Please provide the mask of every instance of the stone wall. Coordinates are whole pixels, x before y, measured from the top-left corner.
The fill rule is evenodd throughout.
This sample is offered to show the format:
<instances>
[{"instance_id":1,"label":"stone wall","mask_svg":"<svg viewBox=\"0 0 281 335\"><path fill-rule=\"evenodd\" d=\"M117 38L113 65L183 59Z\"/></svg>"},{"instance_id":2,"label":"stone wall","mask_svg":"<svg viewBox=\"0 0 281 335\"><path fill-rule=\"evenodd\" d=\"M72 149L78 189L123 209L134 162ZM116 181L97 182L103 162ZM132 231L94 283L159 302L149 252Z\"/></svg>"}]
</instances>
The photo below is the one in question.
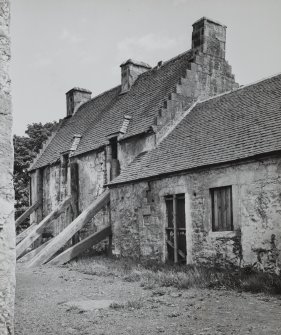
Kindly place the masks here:
<instances>
[{"instance_id":1,"label":"stone wall","mask_svg":"<svg viewBox=\"0 0 281 335\"><path fill-rule=\"evenodd\" d=\"M14 215L14 195L12 179L13 167L12 129L11 101L9 72L10 54L10 39L9 34L10 12L10 5L8 0L1 0L0 3L0 104L1 108L0 117L0 148L1 152L0 159L0 206L1 210L0 215L0 335L13 334L13 326L15 279L15 238Z\"/></svg>"},{"instance_id":2,"label":"stone wall","mask_svg":"<svg viewBox=\"0 0 281 335\"><path fill-rule=\"evenodd\" d=\"M43 169L43 218L45 217L59 205L69 194L69 189L66 184L69 184L69 168L68 170L67 179L65 182L64 178L61 165L60 164L49 166ZM70 205L64 213L59 216L56 220L53 220L52 224L45 229L44 231L46 238L49 236L55 236L59 234L72 220L72 215L73 215Z\"/></svg>"},{"instance_id":3,"label":"stone wall","mask_svg":"<svg viewBox=\"0 0 281 335\"><path fill-rule=\"evenodd\" d=\"M103 187L105 183L106 173L105 154L105 150L95 151L79 157L77 160L79 168L79 207L81 211L87 208L93 200L97 198L103 191Z\"/></svg>"},{"instance_id":4,"label":"stone wall","mask_svg":"<svg viewBox=\"0 0 281 335\"><path fill-rule=\"evenodd\" d=\"M78 163L79 179L79 211L80 213L88 207L104 190L104 186L108 181L106 158L106 149L98 151L94 151L78 157L72 158L72 160ZM62 201L71 193L70 186L70 170L68 167L67 172L63 170L63 165L59 163L54 165L43 168L41 173L42 177L42 191L43 203L41 208L31 215L31 222L38 222L49 214ZM141 152L153 148L155 143L155 135L146 135L122 141L118 145L118 156L121 168L123 169ZM108 207L101 211L87 224L79 232L81 240L105 226L109 224L109 214ZM70 206L60 217L53 221L51 225L45 228L44 233L46 236L57 235L72 221L73 215ZM40 176L39 169L31 173L32 203L39 199L40 186Z\"/></svg>"},{"instance_id":5,"label":"stone wall","mask_svg":"<svg viewBox=\"0 0 281 335\"><path fill-rule=\"evenodd\" d=\"M98 152L93 152L75 159L78 164L79 182L79 211L80 213L88 207L92 201L98 197L103 192L106 175L105 152L106 151L102 150ZM57 207L65 198L71 194L70 185L70 168L65 169L60 163L46 167L42 169L42 194L43 198L42 211L42 216L40 216L40 209L35 212L31 217L31 222L38 222L45 217ZM56 236L73 220L73 213L70 206L60 217L53 221L51 225L45 228L44 234ZM81 232L81 238L87 236L91 233L97 231L102 226L108 224L108 211L101 211ZM32 196L32 204L40 197L36 194L37 185L41 182L38 182L38 169L31 174Z\"/></svg>"},{"instance_id":6,"label":"stone wall","mask_svg":"<svg viewBox=\"0 0 281 335\"><path fill-rule=\"evenodd\" d=\"M120 186L111 189L111 199L113 234L113 252L117 255L137 258L148 257L154 259L167 260L167 253L165 239L165 228L167 224L165 200L163 196L171 194L185 193L185 198L187 257L187 263L199 263L224 266L233 265L241 266L252 265L270 271L278 272L281 265L281 195L281 157L275 157L237 165L204 170L200 172L187 174L148 182L142 182ZM227 186L232 184L233 208L233 219L234 231L220 232L212 232L211 221L211 203L210 188Z\"/></svg>"},{"instance_id":7,"label":"stone wall","mask_svg":"<svg viewBox=\"0 0 281 335\"><path fill-rule=\"evenodd\" d=\"M120 163L120 167L121 171L126 168L126 166L130 164L134 159L137 156L142 152L152 150L155 146L155 136L154 134L150 135L145 134L145 135L136 136L125 140L126 141L120 141L118 147L118 158Z\"/></svg>"},{"instance_id":8,"label":"stone wall","mask_svg":"<svg viewBox=\"0 0 281 335\"><path fill-rule=\"evenodd\" d=\"M87 155L79 157L77 161L79 166L79 208L81 212L87 208L104 190L104 185L106 181L106 169L105 150L88 153ZM99 230L103 227L108 224L109 220L108 214L108 210L101 210L80 232L80 238L83 238Z\"/></svg>"}]
</instances>

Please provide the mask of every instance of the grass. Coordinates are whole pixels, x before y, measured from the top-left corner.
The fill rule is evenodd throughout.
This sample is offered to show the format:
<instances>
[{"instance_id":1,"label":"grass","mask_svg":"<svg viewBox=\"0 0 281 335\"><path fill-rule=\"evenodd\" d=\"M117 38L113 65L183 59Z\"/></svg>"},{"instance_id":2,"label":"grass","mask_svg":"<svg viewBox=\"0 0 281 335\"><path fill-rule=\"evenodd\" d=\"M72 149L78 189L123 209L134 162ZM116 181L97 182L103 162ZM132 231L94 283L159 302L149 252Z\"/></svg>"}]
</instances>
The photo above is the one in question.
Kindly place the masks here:
<instances>
[{"instance_id":1,"label":"grass","mask_svg":"<svg viewBox=\"0 0 281 335\"><path fill-rule=\"evenodd\" d=\"M100 256L98 257L86 257L72 262L67 265L70 269L97 276L109 276L118 277L127 282L140 282L140 285L146 289L155 289L161 287L175 287L179 289L188 289L192 287L218 289L229 289L256 293L281 294L281 277L274 274L260 272L250 269L227 269L208 268L203 266L173 265L158 263L156 261L142 262L136 262L132 260L122 259L107 258Z\"/></svg>"}]
</instances>

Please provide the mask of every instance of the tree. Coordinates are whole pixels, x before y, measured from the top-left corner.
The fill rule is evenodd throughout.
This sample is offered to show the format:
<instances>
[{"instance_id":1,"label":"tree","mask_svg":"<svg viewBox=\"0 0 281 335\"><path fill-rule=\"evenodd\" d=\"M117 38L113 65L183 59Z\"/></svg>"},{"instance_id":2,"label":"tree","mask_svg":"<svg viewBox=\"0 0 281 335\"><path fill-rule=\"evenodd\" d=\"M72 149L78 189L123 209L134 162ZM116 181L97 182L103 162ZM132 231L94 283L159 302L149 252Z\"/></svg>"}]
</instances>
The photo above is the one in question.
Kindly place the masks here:
<instances>
[{"instance_id":1,"label":"tree","mask_svg":"<svg viewBox=\"0 0 281 335\"><path fill-rule=\"evenodd\" d=\"M15 199L15 218L19 217L27 208L29 205L29 178L28 169L31 163L36 156L43 144L48 138L57 125L57 122L49 122L45 124L37 123L29 124L25 132L28 136L20 136L14 135L13 141L14 143L14 177Z\"/></svg>"}]
</instances>

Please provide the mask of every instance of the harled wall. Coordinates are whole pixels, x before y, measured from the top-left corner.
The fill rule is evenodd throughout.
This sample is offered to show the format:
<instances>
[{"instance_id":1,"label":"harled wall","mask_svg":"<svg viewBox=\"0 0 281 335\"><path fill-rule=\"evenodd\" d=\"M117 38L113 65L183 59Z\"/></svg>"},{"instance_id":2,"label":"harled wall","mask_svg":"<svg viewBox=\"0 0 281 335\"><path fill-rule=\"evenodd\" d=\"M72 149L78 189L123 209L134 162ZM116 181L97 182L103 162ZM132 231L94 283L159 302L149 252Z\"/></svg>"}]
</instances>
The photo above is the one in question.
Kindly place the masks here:
<instances>
[{"instance_id":1,"label":"harled wall","mask_svg":"<svg viewBox=\"0 0 281 335\"><path fill-rule=\"evenodd\" d=\"M14 214L14 195L12 179L13 167L12 127L12 118L9 71L10 55L10 39L9 35L10 13L10 5L8 0L0 0L0 109L0 201L0 335L13 334L14 297L15 287L15 237Z\"/></svg>"},{"instance_id":2,"label":"harled wall","mask_svg":"<svg viewBox=\"0 0 281 335\"><path fill-rule=\"evenodd\" d=\"M113 252L117 255L127 257L156 259L165 261L167 257L166 242L165 238L166 216L165 195L181 193L185 193L186 232L187 252L187 263L201 263L210 265L237 266L253 265L258 268L279 273L281 265L281 156L240 164L210 169L148 182L140 182L111 188L111 206L113 230ZM232 184L233 196L233 217L234 231L226 232L212 232L211 223L211 205L210 188L227 186Z\"/></svg>"},{"instance_id":3,"label":"harled wall","mask_svg":"<svg viewBox=\"0 0 281 335\"><path fill-rule=\"evenodd\" d=\"M74 160L78 163L79 183L79 211L81 212L87 208L103 191L106 178L105 150L88 153ZM42 195L43 199L42 208L37 210L31 217L31 222L35 222L39 223L41 219L45 217L50 213L71 193L70 186L70 169L68 168L66 175L60 163L42 168ZM44 233L55 236L59 234L73 219L73 214L70 205L64 213L60 215L57 219L53 220L49 226L45 228ZM79 232L82 238L100 229L100 227L108 224L108 213L105 211L100 213L92 220ZM38 185L36 174L38 170L31 172L32 200L32 204L38 199ZM42 217L40 214L42 210Z\"/></svg>"}]
</instances>

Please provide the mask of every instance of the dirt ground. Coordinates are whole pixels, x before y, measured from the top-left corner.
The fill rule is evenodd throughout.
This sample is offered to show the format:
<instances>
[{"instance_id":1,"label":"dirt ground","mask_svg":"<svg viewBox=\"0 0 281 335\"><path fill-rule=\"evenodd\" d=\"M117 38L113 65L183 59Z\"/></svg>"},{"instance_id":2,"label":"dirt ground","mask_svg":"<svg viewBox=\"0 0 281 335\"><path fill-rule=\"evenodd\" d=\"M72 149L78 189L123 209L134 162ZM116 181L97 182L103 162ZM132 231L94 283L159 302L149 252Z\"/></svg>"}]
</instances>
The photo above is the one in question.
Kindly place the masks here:
<instances>
[{"instance_id":1,"label":"dirt ground","mask_svg":"<svg viewBox=\"0 0 281 335\"><path fill-rule=\"evenodd\" d=\"M112 276L99 276L80 273L66 268L50 267L46 266L30 270L25 269L19 264L17 271L17 284L15 322L15 335L39 335L49 334L58 335L81 334L85 335L90 334L100 335L119 334L183 334L187 335L242 334L281 334L281 297L272 297L261 294L240 293L232 291L219 290L200 290L196 289L180 290L174 288L144 289L139 282L124 282L120 277Z\"/></svg>"}]
</instances>

